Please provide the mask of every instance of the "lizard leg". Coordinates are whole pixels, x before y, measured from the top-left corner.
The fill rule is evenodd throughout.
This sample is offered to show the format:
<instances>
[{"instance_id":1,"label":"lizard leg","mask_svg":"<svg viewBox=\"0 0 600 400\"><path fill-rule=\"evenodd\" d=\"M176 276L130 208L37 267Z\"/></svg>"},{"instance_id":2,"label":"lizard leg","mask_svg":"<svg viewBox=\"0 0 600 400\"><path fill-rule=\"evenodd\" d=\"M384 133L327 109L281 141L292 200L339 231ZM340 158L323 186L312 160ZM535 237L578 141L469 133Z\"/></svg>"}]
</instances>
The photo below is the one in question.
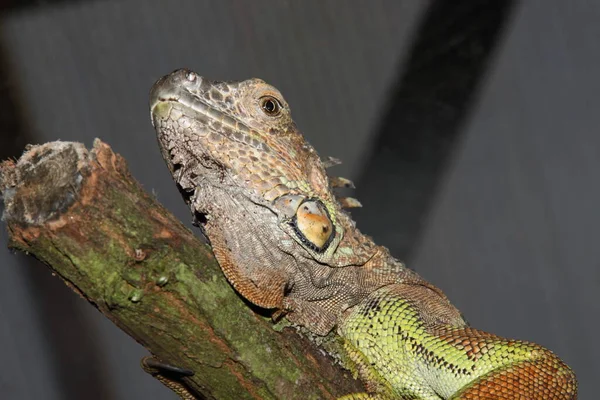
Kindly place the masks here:
<instances>
[{"instance_id":1,"label":"lizard leg","mask_svg":"<svg viewBox=\"0 0 600 400\"><path fill-rule=\"evenodd\" d=\"M143 370L155 378L178 395L183 400L198 400L200 397L194 394L193 390L186 385L182 380L183 377L194 375L192 371L166 364L159 361L154 357L148 356L141 359L141 366Z\"/></svg>"}]
</instances>

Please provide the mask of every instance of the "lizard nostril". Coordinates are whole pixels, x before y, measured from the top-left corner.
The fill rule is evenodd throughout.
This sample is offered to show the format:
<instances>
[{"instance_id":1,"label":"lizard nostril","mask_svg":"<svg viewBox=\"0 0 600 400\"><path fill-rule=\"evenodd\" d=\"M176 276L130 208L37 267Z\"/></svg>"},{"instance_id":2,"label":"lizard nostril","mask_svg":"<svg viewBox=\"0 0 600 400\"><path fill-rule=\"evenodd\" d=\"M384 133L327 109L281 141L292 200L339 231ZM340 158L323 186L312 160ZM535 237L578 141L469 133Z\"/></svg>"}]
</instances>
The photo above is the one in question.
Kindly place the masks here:
<instances>
[{"instance_id":1,"label":"lizard nostril","mask_svg":"<svg viewBox=\"0 0 600 400\"><path fill-rule=\"evenodd\" d=\"M197 74L191 71L188 71L185 76L186 76L186 79L190 82L195 82L197 78Z\"/></svg>"}]
</instances>

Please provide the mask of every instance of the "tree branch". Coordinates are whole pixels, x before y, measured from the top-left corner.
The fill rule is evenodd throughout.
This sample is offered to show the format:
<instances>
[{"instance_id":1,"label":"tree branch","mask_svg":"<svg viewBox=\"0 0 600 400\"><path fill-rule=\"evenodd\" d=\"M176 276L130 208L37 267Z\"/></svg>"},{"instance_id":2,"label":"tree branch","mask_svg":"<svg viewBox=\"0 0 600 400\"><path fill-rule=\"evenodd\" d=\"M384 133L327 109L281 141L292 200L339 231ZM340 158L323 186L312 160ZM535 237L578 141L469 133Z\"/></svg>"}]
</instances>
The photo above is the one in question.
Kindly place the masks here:
<instances>
[{"instance_id":1,"label":"tree branch","mask_svg":"<svg viewBox=\"0 0 600 400\"><path fill-rule=\"evenodd\" d=\"M326 339L320 347L288 327L277 333L269 320L251 310L226 282L208 246L201 242L132 178L122 157L113 153L108 145L97 140L90 152L80 143L54 142L29 148L18 161L4 161L0 166L0 188L5 202L4 219L8 228L10 240L9 246L31 254L45 263L71 287L117 325L164 362L194 371L195 375L186 379L186 384L207 398L264 399L290 399L331 398L362 389L360 384L324 353L323 346L336 350L339 344L335 338Z\"/></svg>"}]
</instances>

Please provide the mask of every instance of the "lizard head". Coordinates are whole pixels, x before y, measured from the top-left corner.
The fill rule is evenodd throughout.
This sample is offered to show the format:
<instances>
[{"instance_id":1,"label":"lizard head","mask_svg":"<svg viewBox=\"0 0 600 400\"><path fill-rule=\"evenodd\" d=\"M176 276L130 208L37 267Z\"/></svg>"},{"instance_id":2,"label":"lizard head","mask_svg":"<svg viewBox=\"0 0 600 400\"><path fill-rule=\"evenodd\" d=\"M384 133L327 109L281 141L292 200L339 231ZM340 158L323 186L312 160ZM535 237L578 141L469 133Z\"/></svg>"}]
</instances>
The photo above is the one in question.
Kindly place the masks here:
<instances>
[{"instance_id":1,"label":"lizard head","mask_svg":"<svg viewBox=\"0 0 600 400\"><path fill-rule=\"evenodd\" d=\"M190 193L190 200L199 186L199 181L244 192L256 203L264 205L277 214L280 224L298 243L319 256L333 251L344 231L336 219L339 208L331 191L323 165L314 149L298 131L292 119L289 107L279 90L259 79L251 79L239 82L212 82L188 70L177 70L156 82L151 91L150 105L153 123L157 131L162 154L180 188ZM200 179L195 172L198 166L204 169Z\"/></svg>"},{"instance_id":2,"label":"lizard head","mask_svg":"<svg viewBox=\"0 0 600 400\"><path fill-rule=\"evenodd\" d=\"M178 70L156 81L150 93L150 110L162 154L181 192L209 239L216 257L228 280L248 300L262 307L285 309L296 322L322 335L331 329L341 312L364 297L374 287L379 287L396 279L399 263L372 263L373 258L383 257L385 252L354 228L354 224L335 197L323 163L313 148L298 131L292 119L289 106L278 90L258 78L237 82L216 82L207 80L188 70ZM377 273L371 272L374 267L382 270Z\"/></svg>"}]
</instances>

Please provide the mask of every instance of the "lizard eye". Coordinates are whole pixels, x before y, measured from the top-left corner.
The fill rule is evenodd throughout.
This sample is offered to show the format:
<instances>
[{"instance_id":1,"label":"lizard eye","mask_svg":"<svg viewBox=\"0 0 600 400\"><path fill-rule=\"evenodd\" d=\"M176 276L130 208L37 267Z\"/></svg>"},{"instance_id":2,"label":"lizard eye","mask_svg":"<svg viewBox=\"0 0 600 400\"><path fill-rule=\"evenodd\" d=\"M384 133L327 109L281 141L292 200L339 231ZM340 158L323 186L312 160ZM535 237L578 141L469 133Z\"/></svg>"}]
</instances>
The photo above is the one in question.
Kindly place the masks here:
<instances>
[{"instance_id":1,"label":"lizard eye","mask_svg":"<svg viewBox=\"0 0 600 400\"><path fill-rule=\"evenodd\" d=\"M260 98L260 106L264 113L270 116L276 116L280 114L282 107L280 101L274 97L270 96L265 96Z\"/></svg>"},{"instance_id":2,"label":"lizard eye","mask_svg":"<svg viewBox=\"0 0 600 400\"><path fill-rule=\"evenodd\" d=\"M325 251L335 235L334 234L334 226L331 221L328 213L325 207L320 201L314 200L310 200L301 204L291 222L296 233L303 243L313 250L319 252Z\"/></svg>"}]
</instances>

